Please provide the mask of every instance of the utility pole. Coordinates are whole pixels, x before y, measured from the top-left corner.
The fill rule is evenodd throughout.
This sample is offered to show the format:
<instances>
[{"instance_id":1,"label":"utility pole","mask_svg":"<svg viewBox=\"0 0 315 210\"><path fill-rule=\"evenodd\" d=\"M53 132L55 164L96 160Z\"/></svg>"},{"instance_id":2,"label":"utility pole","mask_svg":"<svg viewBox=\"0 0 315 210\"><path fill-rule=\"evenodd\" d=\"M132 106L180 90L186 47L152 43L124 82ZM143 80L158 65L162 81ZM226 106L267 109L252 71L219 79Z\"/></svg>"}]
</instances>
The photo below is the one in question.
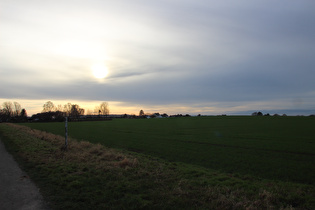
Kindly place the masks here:
<instances>
[{"instance_id":1,"label":"utility pole","mask_svg":"<svg viewBox=\"0 0 315 210\"><path fill-rule=\"evenodd\" d=\"M65 151L67 149L68 143L68 117L66 117L65 122Z\"/></svg>"}]
</instances>

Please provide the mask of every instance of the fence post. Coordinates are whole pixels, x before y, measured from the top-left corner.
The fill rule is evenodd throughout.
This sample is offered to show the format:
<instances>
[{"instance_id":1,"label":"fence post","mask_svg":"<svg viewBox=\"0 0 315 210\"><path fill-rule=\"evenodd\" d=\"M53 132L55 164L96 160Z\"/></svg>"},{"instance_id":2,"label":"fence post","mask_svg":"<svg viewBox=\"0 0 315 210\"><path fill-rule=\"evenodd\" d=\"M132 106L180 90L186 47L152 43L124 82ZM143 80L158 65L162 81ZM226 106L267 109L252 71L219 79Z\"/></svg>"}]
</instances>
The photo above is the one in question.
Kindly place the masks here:
<instances>
[{"instance_id":1,"label":"fence post","mask_svg":"<svg viewBox=\"0 0 315 210\"><path fill-rule=\"evenodd\" d=\"M67 149L68 143L68 117L66 117L65 122L65 149Z\"/></svg>"}]
</instances>

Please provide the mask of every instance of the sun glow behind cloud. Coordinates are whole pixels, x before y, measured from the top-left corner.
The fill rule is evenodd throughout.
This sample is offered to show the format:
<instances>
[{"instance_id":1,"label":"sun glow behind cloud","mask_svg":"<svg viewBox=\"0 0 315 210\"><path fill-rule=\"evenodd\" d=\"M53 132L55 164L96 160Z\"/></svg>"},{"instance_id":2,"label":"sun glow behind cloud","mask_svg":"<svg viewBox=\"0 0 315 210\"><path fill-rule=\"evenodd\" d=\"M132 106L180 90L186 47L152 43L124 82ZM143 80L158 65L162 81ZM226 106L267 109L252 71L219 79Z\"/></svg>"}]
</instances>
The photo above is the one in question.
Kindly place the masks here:
<instances>
[{"instance_id":1,"label":"sun glow behind cloud","mask_svg":"<svg viewBox=\"0 0 315 210\"><path fill-rule=\"evenodd\" d=\"M1 28L0 41L0 84L1 98L27 98L34 100L50 97L48 100L73 98L69 101L120 101L123 105L113 107L125 108L126 112L141 109L162 112L158 107L164 107L165 112L180 110L190 112L194 110L218 113L225 110L241 110L246 108L270 105L275 108L274 100L283 101L282 106L289 107L287 102L299 96L305 103L299 105L300 109L314 107L314 65L314 39L314 3L304 0L298 3L286 2L286 9L279 3L259 1L254 4L246 0L236 4L231 1L210 3L205 1L148 1L140 0L136 3L123 0L111 1L76 1L75 5L69 0L60 2L28 0L0 1L0 24ZM225 102L230 104L227 109L219 109ZM99 63L104 66L93 67Z\"/></svg>"},{"instance_id":2,"label":"sun glow behind cloud","mask_svg":"<svg viewBox=\"0 0 315 210\"><path fill-rule=\"evenodd\" d=\"M109 72L108 73L108 69L104 64L100 63L95 63L97 64L92 65L92 67L91 67L94 77L98 79L102 79L106 77L107 76Z\"/></svg>"}]
</instances>

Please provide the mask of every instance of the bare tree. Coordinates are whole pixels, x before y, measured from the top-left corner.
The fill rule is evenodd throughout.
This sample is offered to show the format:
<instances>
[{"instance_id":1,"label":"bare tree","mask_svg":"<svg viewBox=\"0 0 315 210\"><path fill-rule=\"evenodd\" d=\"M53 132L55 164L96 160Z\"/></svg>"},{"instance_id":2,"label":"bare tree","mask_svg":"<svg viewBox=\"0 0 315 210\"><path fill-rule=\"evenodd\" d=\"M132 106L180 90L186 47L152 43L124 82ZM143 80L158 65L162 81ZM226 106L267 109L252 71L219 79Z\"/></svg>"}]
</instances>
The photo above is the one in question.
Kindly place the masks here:
<instances>
[{"instance_id":1,"label":"bare tree","mask_svg":"<svg viewBox=\"0 0 315 210\"><path fill-rule=\"evenodd\" d=\"M25 120L25 118L27 118L26 110L24 109L22 109L21 105L17 102L5 102L3 103L3 107L4 108L0 109L0 115L1 121L7 121L14 120L15 122L18 121Z\"/></svg>"},{"instance_id":2,"label":"bare tree","mask_svg":"<svg viewBox=\"0 0 315 210\"><path fill-rule=\"evenodd\" d=\"M64 111L68 117L71 113L72 105L71 103L68 103L64 105Z\"/></svg>"},{"instance_id":3,"label":"bare tree","mask_svg":"<svg viewBox=\"0 0 315 210\"><path fill-rule=\"evenodd\" d=\"M80 105L75 104L71 106L71 110L70 115L72 117L78 118L80 115L84 115L84 111L86 111L78 106Z\"/></svg>"},{"instance_id":4,"label":"bare tree","mask_svg":"<svg viewBox=\"0 0 315 210\"><path fill-rule=\"evenodd\" d=\"M12 117L13 115L13 106L12 102L4 102L3 104L3 108L2 110L3 114L7 116L8 117Z\"/></svg>"},{"instance_id":5,"label":"bare tree","mask_svg":"<svg viewBox=\"0 0 315 210\"><path fill-rule=\"evenodd\" d=\"M13 115L16 117L20 116L22 108L21 109L21 105L17 102L12 103L14 104L14 110Z\"/></svg>"},{"instance_id":6,"label":"bare tree","mask_svg":"<svg viewBox=\"0 0 315 210\"><path fill-rule=\"evenodd\" d=\"M59 104L59 106L58 104L55 108L56 111L63 112L63 106Z\"/></svg>"},{"instance_id":7,"label":"bare tree","mask_svg":"<svg viewBox=\"0 0 315 210\"><path fill-rule=\"evenodd\" d=\"M108 103L106 102L102 102L99 107L96 107L96 110L98 110L97 112L101 115L105 115L105 116L109 115L109 110Z\"/></svg>"},{"instance_id":8,"label":"bare tree","mask_svg":"<svg viewBox=\"0 0 315 210\"><path fill-rule=\"evenodd\" d=\"M144 116L144 112L145 111L141 110L140 109L139 116Z\"/></svg>"},{"instance_id":9,"label":"bare tree","mask_svg":"<svg viewBox=\"0 0 315 210\"><path fill-rule=\"evenodd\" d=\"M42 109L43 114L45 112L51 112L55 111L55 105L52 103L54 102L48 101L43 105L43 111Z\"/></svg>"}]
</instances>

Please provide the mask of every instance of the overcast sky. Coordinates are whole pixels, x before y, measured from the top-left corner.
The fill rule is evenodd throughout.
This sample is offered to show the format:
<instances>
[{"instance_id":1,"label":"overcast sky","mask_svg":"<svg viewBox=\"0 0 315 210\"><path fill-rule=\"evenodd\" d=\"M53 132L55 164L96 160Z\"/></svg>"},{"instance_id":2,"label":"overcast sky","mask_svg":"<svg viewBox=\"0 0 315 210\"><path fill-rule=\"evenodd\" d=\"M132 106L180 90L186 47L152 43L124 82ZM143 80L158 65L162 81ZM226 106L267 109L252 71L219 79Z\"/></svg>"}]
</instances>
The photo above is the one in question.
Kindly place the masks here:
<instances>
[{"instance_id":1,"label":"overcast sky","mask_svg":"<svg viewBox=\"0 0 315 210\"><path fill-rule=\"evenodd\" d=\"M315 0L266 0L262 1L246 0L211 1L207 0L162 0L158 1L138 0L65 0L61 1L51 0L0 0L0 105L5 101L15 100L32 112L41 111L42 105L48 100L59 102L75 102L84 107L90 104L105 101L109 102L111 112L119 113L132 112L138 114L141 108L146 112L159 112L201 114L241 113L250 110L302 110L310 114L315 113ZM108 75L104 79L95 78L92 71L94 65L104 65L108 70Z\"/></svg>"}]
</instances>

